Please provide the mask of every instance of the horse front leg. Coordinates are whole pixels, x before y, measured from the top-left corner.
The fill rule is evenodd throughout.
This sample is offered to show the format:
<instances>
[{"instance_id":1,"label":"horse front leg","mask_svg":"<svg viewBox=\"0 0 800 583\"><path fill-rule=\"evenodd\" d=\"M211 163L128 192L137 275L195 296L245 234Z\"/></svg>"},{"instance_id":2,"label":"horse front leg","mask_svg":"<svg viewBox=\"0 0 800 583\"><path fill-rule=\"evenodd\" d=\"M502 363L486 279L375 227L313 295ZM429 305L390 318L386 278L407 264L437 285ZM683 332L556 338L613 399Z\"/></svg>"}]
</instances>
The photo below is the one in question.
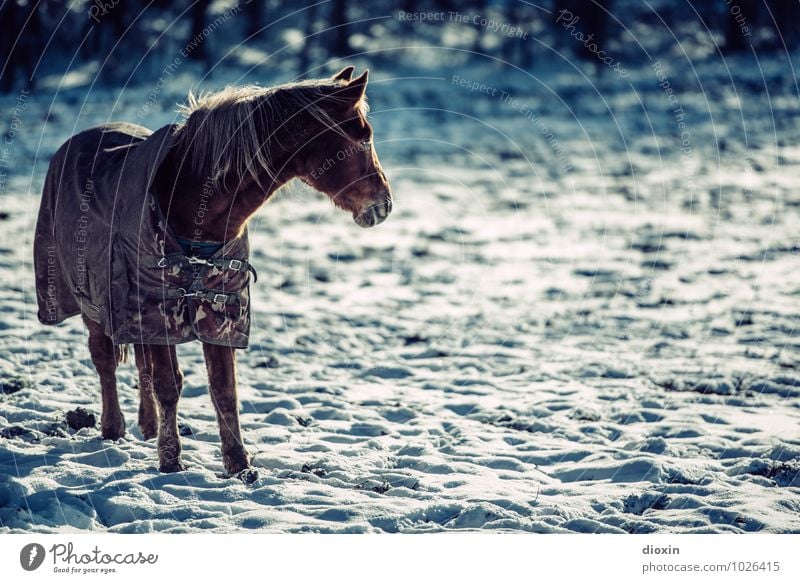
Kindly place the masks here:
<instances>
[{"instance_id":1,"label":"horse front leg","mask_svg":"<svg viewBox=\"0 0 800 583\"><path fill-rule=\"evenodd\" d=\"M250 458L245 449L242 441L239 417L235 364L235 354L233 348L204 343L203 348L209 380L209 390L217 416L222 447L222 454L224 467L229 475L236 475L250 467Z\"/></svg>"},{"instance_id":2,"label":"horse front leg","mask_svg":"<svg viewBox=\"0 0 800 583\"><path fill-rule=\"evenodd\" d=\"M153 387L158 403L158 450L160 471L168 473L181 471L186 469L180 459L181 450L177 422L177 407L182 389L183 376L178 364L175 346L148 345L145 350L149 353L152 366L152 375Z\"/></svg>"}]
</instances>

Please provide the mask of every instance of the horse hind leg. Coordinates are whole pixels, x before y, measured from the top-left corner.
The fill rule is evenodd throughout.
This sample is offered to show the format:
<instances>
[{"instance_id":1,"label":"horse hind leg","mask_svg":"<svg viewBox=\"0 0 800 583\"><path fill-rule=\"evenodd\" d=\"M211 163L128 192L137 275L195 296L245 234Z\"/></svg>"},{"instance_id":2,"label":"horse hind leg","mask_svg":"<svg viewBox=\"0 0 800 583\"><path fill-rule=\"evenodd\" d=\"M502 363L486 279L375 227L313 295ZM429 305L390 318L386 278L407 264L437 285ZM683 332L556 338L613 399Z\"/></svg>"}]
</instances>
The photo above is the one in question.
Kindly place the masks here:
<instances>
[{"instance_id":1,"label":"horse hind leg","mask_svg":"<svg viewBox=\"0 0 800 583\"><path fill-rule=\"evenodd\" d=\"M88 344L91 358L100 379L102 399L101 430L103 438L115 440L121 438L125 432L125 424L123 415L119 404L116 381L116 368L119 361L123 357L122 349L113 345L111 338L106 335L99 324L84 316L82 316L89 332Z\"/></svg>"},{"instance_id":2,"label":"horse hind leg","mask_svg":"<svg viewBox=\"0 0 800 583\"><path fill-rule=\"evenodd\" d=\"M156 437L158 432L158 411L154 388L152 357L148 345L136 344L134 348L136 366L138 370L140 401L138 412L138 424L145 439L151 439Z\"/></svg>"}]
</instances>

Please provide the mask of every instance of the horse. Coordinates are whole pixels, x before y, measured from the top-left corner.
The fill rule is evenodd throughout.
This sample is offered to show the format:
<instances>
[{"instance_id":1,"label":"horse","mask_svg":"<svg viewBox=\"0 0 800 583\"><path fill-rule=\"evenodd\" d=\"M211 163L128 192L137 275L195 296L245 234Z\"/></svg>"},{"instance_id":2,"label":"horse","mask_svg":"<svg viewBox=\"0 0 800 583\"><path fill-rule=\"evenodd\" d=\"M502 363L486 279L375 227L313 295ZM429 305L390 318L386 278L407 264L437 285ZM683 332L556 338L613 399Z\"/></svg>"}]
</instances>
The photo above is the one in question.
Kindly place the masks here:
<instances>
[{"instance_id":1,"label":"horse","mask_svg":"<svg viewBox=\"0 0 800 583\"><path fill-rule=\"evenodd\" d=\"M177 410L184 378L176 355L176 343L200 339L206 364L209 391L218 422L225 475L250 480L255 472L242 440L238 406L235 349L245 347L250 322L240 323L251 275L246 271L247 221L285 184L297 178L330 198L336 207L351 213L356 224L367 229L383 222L392 210L392 192L375 151L366 98L368 71L353 79L354 67L347 67L329 78L301 81L271 87L237 86L197 96L190 92L180 122L153 133L139 126L111 124L87 131L82 141L67 142L51 162L42 202L34 247L40 322L53 324L79 312L88 330L89 354L99 377L102 399L101 438L116 441L127 430L117 395L116 370L133 344L139 391L138 424L145 439L157 438L159 470L166 473L184 471L177 421ZM135 246L136 258L120 262L121 249L130 255L134 237L120 232L130 224L106 208L131 204L138 220L152 213L157 244L151 264ZM135 296L148 291L138 279L151 277L151 268L157 271L160 319L155 331L145 331L142 314L124 312L121 306L138 306ZM200 264L229 290L191 289L170 284L167 278ZM77 219L79 227L88 231L81 238L65 220L64 213L78 204L90 214ZM193 324L215 318L222 323L223 336L204 337ZM74 173L86 181L82 194L70 194L65 183ZM192 327L169 327L176 321L185 323L186 315L174 315L194 305ZM83 274L71 257L82 254L77 240L85 239ZM245 253L231 260L234 248ZM73 255L58 254L65 245ZM136 330L135 334L122 333L126 326ZM226 320L230 307L236 315ZM120 167L132 169L120 175Z\"/></svg>"}]
</instances>

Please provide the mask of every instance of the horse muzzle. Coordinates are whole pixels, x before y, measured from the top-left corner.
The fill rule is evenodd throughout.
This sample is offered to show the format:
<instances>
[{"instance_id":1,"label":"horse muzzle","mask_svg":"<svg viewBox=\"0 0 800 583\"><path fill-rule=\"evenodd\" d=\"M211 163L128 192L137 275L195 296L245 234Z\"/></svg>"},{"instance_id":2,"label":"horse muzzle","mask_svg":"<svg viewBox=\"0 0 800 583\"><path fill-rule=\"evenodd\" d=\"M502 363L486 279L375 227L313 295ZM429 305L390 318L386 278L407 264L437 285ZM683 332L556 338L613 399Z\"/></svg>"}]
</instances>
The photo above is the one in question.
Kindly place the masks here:
<instances>
[{"instance_id":1,"label":"horse muzzle","mask_svg":"<svg viewBox=\"0 0 800 583\"><path fill-rule=\"evenodd\" d=\"M368 228L379 225L388 217L392 210L392 201L390 196L387 192L386 196L380 197L380 202L373 203L354 216L354 220L359 227Z\"/></svg>"}]
</instances>

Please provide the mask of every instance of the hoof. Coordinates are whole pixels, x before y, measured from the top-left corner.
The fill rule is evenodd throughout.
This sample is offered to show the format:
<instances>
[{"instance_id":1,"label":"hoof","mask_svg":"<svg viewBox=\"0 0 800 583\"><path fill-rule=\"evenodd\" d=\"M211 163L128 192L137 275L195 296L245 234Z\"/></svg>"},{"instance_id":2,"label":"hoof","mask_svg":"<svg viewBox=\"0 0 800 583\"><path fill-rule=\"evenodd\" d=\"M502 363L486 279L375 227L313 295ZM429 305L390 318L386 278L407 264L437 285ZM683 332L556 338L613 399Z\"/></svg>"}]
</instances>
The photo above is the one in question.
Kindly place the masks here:
<instances>
[{"instance_id":1,"label":"hoof","mask_svg":"<svg viewBox=\"0 0 800 583\"><path fill-rule=\"evenodd\" d=\"M235 475L235 477L247 485L254 483L259 477L257 469L249 467L242 470Z\"/></svg>"},{"instance_id":2,"label":"hoof","mask_svg":"<svg viewBox=\"0 0 800 583\"><path fill-rule=\"evenodd\" d=\"M101 434L103 439L110 440L116 440L122 438L125 434L125 424L123 419L119 419L119 422L102 422Z\"/></svg>"},{"instance_id":3,"label":"hoof","mask_svg":"<svg viewBox=\"0 0 800 583\"><path fill-rule=\"evenodd\" d=\"M158 427L157 414L153 411L149 411L140 404L138 415L138 425L143 435L144 439L148 440L157 437Z\"/></svg>"},{"instance_id":4,"label":"hoof","mask_svg":"<svg viewBox=\"0 0 800 583\"><path fill-rule=\"evenodd\" d=\"M250 457L244 449L239 449L238 451L227 453L223 452L223 462L227 475L232 476L237 476L241 473L251 468L250 461Z\"/></svg>"},{"instance_id":5,"label":"hoof","mask_svg":"<svg viewBox=\"0 0 800 583\"><path fill-rule=\"evenodd\" d=\"M180 461L174 462L161 462L159 468L162 473L175 473L187 470L187 466Z\"/></svg>"},{"instance_id":6,"label":"hoof","mask_svg":"<svg viewBox=\"0 0 800 583\"><path fill-rule=\"evenodd\" d=\"M157 426L150 426L144 425L144 426L140 424L139 426L142 433L144 439L147 440L153 439L157 437Z\"/></svg>"}]
</instances>

